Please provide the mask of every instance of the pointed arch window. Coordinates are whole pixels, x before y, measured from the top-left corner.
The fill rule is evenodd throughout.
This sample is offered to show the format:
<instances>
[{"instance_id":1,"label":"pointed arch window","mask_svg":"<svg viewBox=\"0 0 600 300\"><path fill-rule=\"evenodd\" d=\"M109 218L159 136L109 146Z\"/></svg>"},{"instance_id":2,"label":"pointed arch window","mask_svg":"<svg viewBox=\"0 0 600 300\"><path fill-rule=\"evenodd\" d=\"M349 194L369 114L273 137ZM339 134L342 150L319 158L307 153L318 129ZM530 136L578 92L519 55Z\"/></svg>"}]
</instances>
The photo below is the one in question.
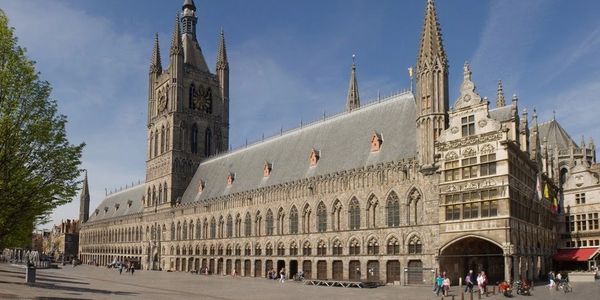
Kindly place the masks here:
<instances>
[{"instance_id":1,"label":"pointed arch window","mask_svg":"<svg viewBox=\"0 0 600 300\"><path fill-rule=\"evenodd\" d=\"M207 128L205 132L204 150L204 154L205 156L206 157L210 156L212 152L212 132L210 128Z\"/></svg>"},{"instance_id":2,"label":"pointed arch window","mask_svg":"<svg viewBox=\"0 0 600 300\"><path fill-rule=\"evenodd\" d=\"M258 256L262 255L262 250L260 244L257 243L255 246L255 255Z\"/></svg>"},{"instance_id":3,"label":"pointed arch window","mask_svg":"<svg viewBox=\"0 0 600 300\"><path fill-rule=\"evenodd\" d=\"M195 124L193 124L191 129L190 140L191 151L193 154L197 154L198 152L198 126Z\"/></svg>"},{"instance_id":4,"label":"pointed arch window","mask_svg":"<svg viewBox=\"0 0 600 300\"><path fill-rule=\"evenodd\" d=\"M255 235L257 236L261 236L262 234L262 217L260 212L259 210L256 214L255 223Z\"/></svg>"},{"instance_id":5,"label":"pointed arch window","mask_svg":"<svg viewBox=\"0 0 600 300\"><path fill-rule=\"evenodd\" d=\"M387 207L386 205L387 213L387 223L388 227L398 227L400 224L400 206L399 199L396 193L395 192L391 192L388 197L387 200Z\"/></svg>"},{"instance_id":6,"label":"pointed arch window","mask_svg":"<svg viewBox=\"0 0 600 300\"><path fill-rule=\"evenodd\" d=\"M168 191L166 181L163 186L163 202L166 203L168 202Z\"/></svg>"},{"instance_id":7,"label":"pointed arch window","mask_svg":"<svg viewBox=\"0 0 600 300\"><path fill-rule=\"evenodd\" d=\"M294 206L293 205L290 211L290 215L289 219L290 227L289 232L290 230L290 234L297 234L298 232L298 212L296 207Z\"/></svg>"},{"instance_id":8,"label":"pointed arch window","mask_svg":"<svg viewBox=\"0 0 600 300\"><path fill-rule=\"evenodd\" d=\"M160 152L161 154L165 152L165 129L164 124L161 128L160 137Z\"/></svg>"},{"instance_id":9,"label":"pointed arch window","mask_svg":"<svg viewBox=\"0 0 600 300\"><path fill-rule=\"evenodd\" d=\"M311 209L309 205L307 204L306 204L303 210L303 214L302 219L303 223L302 225L303 229L303 233L310 233L311 215Z\"/></svg>"},{"instance_id":10,"label":"pointed arch window","mask_svg":"<svg viewBox=\"0 0 600 300\"><path fill-rule=\"evenodd\" d=\"M216 219L214 217L211 219L210 226L210 238L212 238L212 239L216 238Z\"/></svg>"},{"instance_id":11,"label":"pointed arch window","mask_svg":"<svg viewBox=\"0 0 600 300\"><path fill-rule=\"evenodd\" d=\"M189 234L188 239L193 240L195 238L194 233L194 229L195 229L193 220L191 220L189 224Z\"/></svg>"},{"instance_id":12,"label":"pointed arch window","mask_svg":"<svg viewBox=\"0 0 600 300\"><path fill-rule=\"evenodd\" d=\"M379 255L379 244L376 238L372 237L374 238L369 239L367 247L368 253L370 255Z\"/></svg>"},{"instance_id":13,"label":"pointed arch window","mask_svg":"<svg viewBox=\"0 0 600 300\"><path fill-rule=\"evenodd\" d=\"M269 236L273 235L274 229L273 223L274 223L272 210L271 212L270 208L267 212L266 217L266 235Z\"/></svg>"},{"instance_id":14,"label":"pointed arch window","mask_svg":"<svg viewBox=\"0 0 600 300\"><path fill-rule=\"evenodd\" d=\"M342 244L340 240L335 240L332 247L332 253L334 256L337 255L342 255L343 253L343 248Z\"/></svg>"},{"instance_id":15,"label":"pointed arch window","mask_svg":"<svg viewBox=\"0 0 600 300\"><path fill-rule=\"evenodd\" d=\"M181 240L181 225L180 221L177 222L176 233L176 238L177 240Z\"/></svg>"},{"instance_id":16,"label":"pointed arch window","mask_svg":"<svg viewBox=\"0 0 600 300\"><path fill-rule=\"evenodd\" d=\"M408 201L407 218L409 225L417 225L418 223L419 213L418 209L419 207L419 203L421 199L421 195L419 191L417 189L413 189L411 193L410 193L408 197Z\"/></svg>"},{"instance_id":17,"label":"pointed arch window","mask_svg":"<svg viewBox=\"0 0 600 300\"><path fill-rule=\"evenodd\" d=\"M422 253L422 244L420 239L415 235L416 236L412 236L409 240L408 249L408 253L411 254L418 254Z\"/></svg>"},{"instance_id":18,"label":"pointed arch window","mask_svg":"<svg viewBox=\"0 0 600 300\"><path fill-rule=\"evenodd\" d=\"M196 239L201 239L201 224L200 219L197 219L196 222Z\"/></svg>"},{"instance_id":19,"label":"pointed arch window","mask_svg":"<svg viewBox=\"0 0 600 300\"><path fill-rule=\"evenodd\" d=\"M170 235L171 240L175 240L176 239L175 230L175 226L174 222L172 222L170 228L170 233L171 237Z\"/></svg>"},{"instance_id":20,"label":"pointed arch window","mask_svg":"<svg viewBox=\"0 0 600 300\"><path fill-rule=\"evenodd\" d=\"M290 246L289 253L290 256L294 256L298 255L298 248L296 243L295 242L291 242Z\"/></svg>"},{"instance_id":21,"label":"pointed arch window","mask_svg":"<svg viewBox=\"0 0 600 300\"><path fill-rule=\"evenodd\" d=\"M247 237L251 236L251 225L252 225L250 213L247 213L245 217L244 226L244 235Z\"/></svg>"},{"instance_id":22,"label":"pointed arch window","mask_svg":"<svg viewBox=\"0 0 600 300\"><path fill-rule=\"evenodd\" d=\"M317 249L317 255L320 256L325 256L326 254L327 247L324 241L322 240L318 242Z\"/></svg>"},{"instance_id":23,"label":"pointed arch window","mask_svg":"<svg viewBox=\"0 0 600 300\"><path fill-rule=\"evenodd\" d=\"M223 216L220 216L218 224L218 238L223 238L224 234L224 232L225 222Z\"/></svg>"},{"instance_id":24,"label":"pointed arch window","mask_svg":"<svg viewBox=\"0 0 600 300\"><path fill-rule=\"evenodd\" d=\"M251 254L251 248L250 244L246 244L245 246L244 253L245 256L250 256Z\"/></svg>"},{"instance_id":25,"label":"pointed arch window","mask_svg":"<svg viewBox=\"0 0 600 300\"><path fill-rule=\"evenodd\" d=\"M227 224L226 237L230 238L231 237L233 236L233 219L231 215L228 215L227 220Z\"/></svg>"},{"instance_id":26,"label":"pointed arch window","mask_svg":"<svg viewBox=\"0 0 600 300\"><path fill-rule=\"evenodd\" d=\"M157 198L156 192L156 188L157 187L153 186L152 193L152 200L151 204L153 207L158 199Z\"/></svg>"},{"instance_id":27,"label":"pointed arch window","mask_svg":"<svg viewBox=\"0 0 600 300\"><path fill-rule=\"evenodd\" d=\"M281 242L280 242L277 247L277 255L280 256L284 256L285 254L285 247L283 243Z\"/></svg>"},{"instance_id":28,"label":"pointed arch window","mask_svg":"<svg viewBox=\"0 0 600 300\"><path fill-rule=\"evenodd\" d=\"M353 197L350 203L349 208L349 226L351 230L355 230L360 228L360 208L358 200L354 197Z\"/></svg>"},{"instance_id":29,"label":"pointed arch window","mask_svg":"<svg viewBox=\"0 0 600 300\"><path fill-rule=\"evenodd\" d=\"M162 200L163 193L162 184L159 184L158 197L158 202L156 203L161 204L162 204L163 201Z\"/></svg>"},{"instance_id":30,"label":"pointed arch window","mask_svg":"<svg viewBox=\"0 0 600 300\"><path fill-rule=\"evenodd\" d=\"M273 254L273 247L271 243L267 243L266 248L265 246L266 251L266 255L268 256L272 256Z\"/></svg>"},{"instance_id":31,"label":"pointed arch window","mask_svg":"<svg viewBox=\"0 0 600 300\"><path fill-rule=\"evenodd\" d=\"M188 230L187 225L187 221L188 220L184 221L182 231L183 229L182 240L187 240Z\"/></svg>"},{"instance_id":32,"label":"pointed arch window","mask_svg":"<svg viewBox=\"0 0 600 300\"><path fill-rule=\"evenodd\" d=\"M154 156L155 158L158 154L158 148L159 140L158 142L159 137L158 130L155 130L154 135Z\"/></svg>"},{"instance_id":33,"label":"pointed arch window","mask_svg":"<svg viewBox=\"0 0 600 300\"><path fill-rule=\"evenodd\" d=\"M237 237L241 237L241 232L242 220L240 215L239 212L236 216L235 225L235 236Z\"/></svg>"},{"instance_id":34,"label":"pointed arch window","mask_svg":"<svg viewBox=\"0 0 600 300\"><path fill-rule=\"evenodd\" d=\"M400 247L398 239L394 237L393 237L389 239L387 243L387 254L390 255L396 255L400 254Z\"/></svg>"},{"instance_id":35,"label":"pointed arch window","mask_svg":"<svg viewBox=\"0 0 600 300\"><path fill-rule=\"evenodd\" d=\"M360 244L358 240L357 239L353 239L350 241L349 248L349 255L360 255Z\"/></svg>"},{"instance_id":36,"label":"pointed arch window","mask_svg":"<svg viewBox=\"0 0 600 300\"><path fill-rule=\"evenodd\" d=\"M165 151L168 151L170 147L170 125L168 122L164 133Z\"/></svg>"},{"instance_id":37,"label":"pointed arch window","mask_svg":"<svg viewBox=\"0 0 600 300\"><path fill-rule=\"evenodd\" d=\"M284 218L285 214L284 213L283 208L280 208L278 212L277 219L277 234L281 235L284 234Z\"/></svg>"},{"instance_id":38,"label":"pointed arch window","mask_svg":"<svg viewBox=\"0 0 600 300\"><path fill-rule=\"evenodd\" d=\"M327 211L325 206L323 202L320 202L317 208L317 228L318 232L325 232L327 229Z\"/></svg>"},{"instance_id":39,"label":"pointed arch window","mask_svg":"<svg viewBox=\"0 0 600 300\"><path fill-rule=\"evenodd\" d=\"M153 157L153 153L152 149L153 151L154 136L152 132L150 132L149 141L149 154L148 152L149 158L151 158Z\"/></svg>"},{"instance_id":40,"label":"pointed arch window","mask_svg":"<svg viewBox=\"0 0 600 300\"><path fill-rule=\"evenodd\" d=\"M312 250L311 245L309 241L306 241L303 245L303 254L304 256L308 256L312 255Z\"/></svg>"},{"instance_id":41,"label":"pointed arch window","mask_svg":"<svg viewBox=\"0 0 600 300\"><path fill-rule=\"evenodd\" d=\"M241 254L241 247L238 243L235 247L235 254L236 256L240 256Z\"/></svg>"}]
</instances>

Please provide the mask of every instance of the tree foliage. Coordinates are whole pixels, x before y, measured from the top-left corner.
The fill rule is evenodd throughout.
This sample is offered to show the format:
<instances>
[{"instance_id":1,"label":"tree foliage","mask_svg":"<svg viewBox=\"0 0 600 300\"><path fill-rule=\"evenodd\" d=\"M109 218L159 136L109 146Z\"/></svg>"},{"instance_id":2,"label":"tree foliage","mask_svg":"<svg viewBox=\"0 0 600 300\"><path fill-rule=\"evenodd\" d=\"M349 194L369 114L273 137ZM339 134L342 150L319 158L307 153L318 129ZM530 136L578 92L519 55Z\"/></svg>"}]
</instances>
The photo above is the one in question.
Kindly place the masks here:
<instances>
[{"instance_id":1,"label":"tree foliage","mask_svg":"<svg viewBox=\"0 0 600 300\"><path fill-rule=\"evenodd\" d=\"M81 155L84 144L76 145L70 144L66 135L65 126L67 121L65 116L58 113L56 101L50 99L51 88L49 83L40 79L34 67L34 62L25 57L25 50L17 45L17 40L8 24L8 18L0 9L0 247L9 246L17 246L26 241L35 225L47 222L49 214L58 206L70 202L76 194L79 183L78 178L80 174Z\"/></svg>"}]
</instances>

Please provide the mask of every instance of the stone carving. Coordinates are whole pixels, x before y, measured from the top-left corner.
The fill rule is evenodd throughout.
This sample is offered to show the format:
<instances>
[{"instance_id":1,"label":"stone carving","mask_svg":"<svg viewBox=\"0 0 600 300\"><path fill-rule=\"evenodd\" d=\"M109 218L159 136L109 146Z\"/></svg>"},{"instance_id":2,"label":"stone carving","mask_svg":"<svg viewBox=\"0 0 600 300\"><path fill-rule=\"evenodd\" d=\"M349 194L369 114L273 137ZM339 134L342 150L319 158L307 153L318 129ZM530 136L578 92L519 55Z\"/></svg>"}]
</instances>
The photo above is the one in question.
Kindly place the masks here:
<instances>
[{"instance_id":1,"label":"stone carving","mask_svg":"<svg viewBox=\"0 0 600 300\"><path fill-rule=\"evenodd\" d=\"M454 109L459 109L467 107L474 104L478 104L482 102L482 98L475 90L475 85L472 81L471 77L471 73L469 65L466 61L463 70L464 79L460 89L460 95L457 101L455 102Z\"/></svg>"},{"instance_id":2,"label":"stone carving","mask_svg":"<svg viewBox=\"0 0 600 300\"><path fill-rule=\"evenodd\" d=\"M195 108L206 111L210 110L212 105L212 91L210 87L205 88L201 86L196 90L194 90L192 95Z\"/></svg>"},{"instance_id":3,"label":"stone carving","mask_svg":"<svg viewBox=\"0 0 600 300\"><path fill-rule=\"evenodd\" d=\"M464 157L468 157L476 155L476 151L473 148L469 147L470 148L466 148L462 153Z\"/></svg>"},{"instance_id":4,"label":"stone carving","mask_svg":"<svg viewBox=\"0 0 600 300\"><path fill-rule=\"evenodd\" d=\"M455 134L459 132L459 128L455 126L450 129L451 131L451 133Z\"/></svg>"},{"instance_id":5,"label":"stone carving","mask_svg":"<svg viewBox=\"0 0 600 300\"><path fill-rule=\"evenodd\" d=\"M493 146L489 144L484 144L486 145L482 146L480 152L483 154L489 154L494 152L495 150L494 146Z\"/></svg>"},{"instance_id":6,"label":"stone carving","mask_svg":"<svg viewBox=\"0 0 600 300\"><path fill-rule=\"evenodd\" d=\"M447 153L445 157L447 161L448 160L454 160L458 159L458 155L455 151L451 151Z\"/></svg>"},{"instance_id":7,"label":"stone carving","mask_svg":"<svg viewBox=\"0 0 600 300\"><path fill-rule=\"evenodd\" d=\"M484 120L481 120L478 122L478 126L481 128L485 127L488 123L487 120L483 119Z\"/></svg>"}]
</instances>

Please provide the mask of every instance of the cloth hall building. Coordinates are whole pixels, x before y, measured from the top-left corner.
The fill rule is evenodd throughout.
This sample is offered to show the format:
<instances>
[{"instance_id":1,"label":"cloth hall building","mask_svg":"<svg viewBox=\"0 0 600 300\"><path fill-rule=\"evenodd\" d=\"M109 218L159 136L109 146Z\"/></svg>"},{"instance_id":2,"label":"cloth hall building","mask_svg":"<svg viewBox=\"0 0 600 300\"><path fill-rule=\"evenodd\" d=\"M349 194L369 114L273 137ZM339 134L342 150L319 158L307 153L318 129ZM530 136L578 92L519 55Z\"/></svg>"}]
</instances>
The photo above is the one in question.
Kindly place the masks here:
<instances>
[{"instance_id":1,"label":"cloth hall building","mask_svg":"<svg viewBox=\"0 0 600 300\"><path fill-rule=\"evenodd\" d=\"M289 275L302 270L307 278L381 281L385 283L416 284L432 283L435 272L446 271L453 278L462 277L469 269L486 271L491 281L521 277L536 278L550 269L557 242L556 216L549 201L535 197L536 177L544 170L541 136L535 113L519 112L518 99L514 95L507 103L500 81L493 105L476 91L469 65L464 64L460 95L450 107L447 58L433 0L427 0L415 72L416 92L404 92L361 106L355 65L352 66L345 112L262 141L238 150L229 151L229 68L223 32L221 32L215 74L209 70L196 37L196 8L193 1L186 0L175 23L169 49L169 65L163 69L157 36L149 70L146 179L142 184L108 195L95 210L88 212L89 198L86 180L82 194L80 256L83 262L105 264L118 260L128 260L147 270L196 271L202 269L213 274L229 274L234 270L241 276L265 277L269 270L286 268ZM553 191L558 187L547 171L539 177Z\"/></svg>"}]
</instances>

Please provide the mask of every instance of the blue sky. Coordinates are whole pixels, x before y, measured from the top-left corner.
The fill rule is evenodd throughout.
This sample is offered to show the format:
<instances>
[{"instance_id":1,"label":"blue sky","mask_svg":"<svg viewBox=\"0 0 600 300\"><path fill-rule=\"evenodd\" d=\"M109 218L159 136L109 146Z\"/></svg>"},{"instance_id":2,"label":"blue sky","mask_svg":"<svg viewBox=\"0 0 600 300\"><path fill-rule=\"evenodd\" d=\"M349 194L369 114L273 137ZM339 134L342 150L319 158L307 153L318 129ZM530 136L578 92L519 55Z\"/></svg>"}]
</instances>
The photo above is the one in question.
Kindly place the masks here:
<instances>
[{"instance_id":1,"label":"blue sky","mask_svg":"<svg viewBox=\"0 0 600 300\"><path fill-rule=\"evenodd\" d=\"M277 132L320 118L324 111L329 115L343 110L353 54L357 55L359 89L362 103L410 86L406 69L415 63L426 0L385 1L349 0L316 0L294 1L266 0L198 0L198 37L209 65L214 70L218 34L221 27L225 30L230 64L231 104L230 143L234 148ZM0 0L0 7L7 13L21 45L27 48L29 57L35 61L43 79L51 83L62 113L68 116L68 133L73 143L87 142L83 157L83 168L88 169L93 210L104 197L105 189L113 190L144 178L146 124L147 74L154 32L159 32L164 66L168 65L168 51L175 15L180 9L182 0L160 1ZM485 1L481 0L437 0L437 8L450 64L450 104L454 104L462 77L462 64L466 60L470 61L479 93L494 101L497 80L502 78L507 95L518 94L520 107L530 111L536 106L541 121L551 119L554 109L558 119L577 142L582 134L600 142L600 79L600 61L596 56L600 51L600 1L522 0ZM78 216L78 200L57 209L53 215L55 221Z\"/></svg>"}]
</instances>

